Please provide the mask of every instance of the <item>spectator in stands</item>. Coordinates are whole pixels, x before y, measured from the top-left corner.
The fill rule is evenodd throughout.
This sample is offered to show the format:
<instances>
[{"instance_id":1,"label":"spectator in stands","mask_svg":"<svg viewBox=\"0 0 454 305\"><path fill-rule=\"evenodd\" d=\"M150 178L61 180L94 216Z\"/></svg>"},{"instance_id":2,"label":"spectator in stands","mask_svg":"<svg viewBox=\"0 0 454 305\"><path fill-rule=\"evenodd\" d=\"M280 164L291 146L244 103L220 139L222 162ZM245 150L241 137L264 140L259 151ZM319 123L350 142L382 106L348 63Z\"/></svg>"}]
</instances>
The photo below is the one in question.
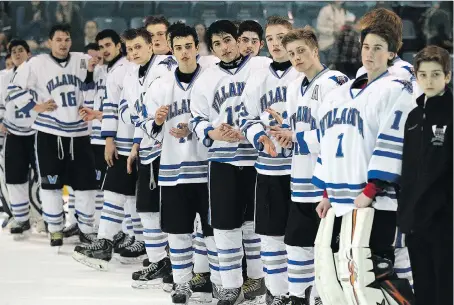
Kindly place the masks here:
<instances>
[{"instance_id":1,"label":"spectator in stands","mask_svg":"<svg viewBox=\"0 0 454 305\"><path fill-rule=\"evenodd\" d=\"M331 69L339 70L343 72L351 79L355 78L357 70L362 66L361 57L361 51L360 34L354 22L355 21L354 16L348 15L345 25L342 27L341 31L337 37L329 54L329 59L327 63Z\"/></svg>"},{"instance_id":2,"label":"spectator in stands","mask_svg":"<svg viewBox=\"0 0 454 305\"><path fill-rule=\"evenodd\" d=\"M66 23L70 25L71 29L72 51L83 51L84 45L83 33L82 24L82 18L79 6L75 2L65 1L59 1L56 7L55 16L57 23Z\"/></svg>"},{"instance_id":3,"label":"spectator in stands","mask_svg":"<svg viewBox=\"0 0 454 305\"><path fill-rule=\"evenodd\" d=\"M433 2L432 7L427 10L422 16L423 26L423 32L425 36L427 45L436 45L445 49L452 53L453 44L452 39L452 25L449 14L444 10L440 8L440 2Z\"/></svg>"},{"instance_id":4,"label":"spectator in stands","mask_svg":"<svg viewBox=\"0 0 454 305\"><path fill-rule=\"evenodd\" d=\"M6 46L11 37L12 29L12 25L11 27L12 22L7 12L6 5L6 1L1 1L0 4L0 51L6 51Z\"/></svg>"},{"instance_id":5,"label":"spectator in stands","mask_svg":"<svg viewBox=\"0 0 454 305\"><path fill-rule=\"evenodd\" d=\"M153 53L157 55L161 55L172 54L168 45L167 40L167 31L170 25L167 19L161 15L156 16L148 16L145 21L145 26L147 30L152 36Z\"/></svg>"},{"instance_id":6,"label":"spectator in stands","mask_svg":"<svg viewBox=\"0 0 454 305\"><path fill-rule=\"evenodd\" d=\"M197 33L199 42L199 54L202 55L210 55L210 52L205 41L206 27L204 23L198 23L195 25L195 29Z\"/></svg>"},{"instance_id":7,"label":"spectator in stands","mask_svg":"<svg viewBox=\"0 0 454 305\"><path fill-rule=\"evenodd\" d=\"M24 11L23 22L18 29L18 36L22 37L26 40L29 45L31 50L34 50L47 39L46 34L48 31L49 21L49 17L46 10L45 3L40 1L32 1L25 4Z\"/></svg>"},{"instance_id":8,"label":"spectator in stands","mask_svg":"<svg viewBox=\"0 0 454 305\"><path fill-rule=\"evenodd\" d=\"M332 47L335 41L335 37L340 34L342 28L345 24L346 17L347 13L343 5L343 1L335 1L327 5L320 10L317 20L317 25L316 25L319 37L318 36L320 58L321 62L328 62L327 58L329 53L330 48Z\"/></svg>"},{"instance_id":9,"label":"spectator in stands","mask_svg":"<svg viewBox=\"0 0 454 305\"><path fill-rule=\"evenodd\" d=\"M84 40L84 44L87 45L91 43L96 43L96 36L98 33L98 26L96 22L92 20L88 20L85 24L84 31L85 36Z\"/></svg>"},{"instance_id":10,"label":"spectator in stands","mask_svg":"<svg viewBox=\"0 0 454 305\"><path fill-rule=\"evenodd\" d=\"M239 26L238 35L239 35L238 39L238 43L241 55L245 56L251 54L254 56L258 56L260 52L264 45L263 33L263 29L261 25L255 21L251 20L244 20Z\"/></svg>"}]
</instances>

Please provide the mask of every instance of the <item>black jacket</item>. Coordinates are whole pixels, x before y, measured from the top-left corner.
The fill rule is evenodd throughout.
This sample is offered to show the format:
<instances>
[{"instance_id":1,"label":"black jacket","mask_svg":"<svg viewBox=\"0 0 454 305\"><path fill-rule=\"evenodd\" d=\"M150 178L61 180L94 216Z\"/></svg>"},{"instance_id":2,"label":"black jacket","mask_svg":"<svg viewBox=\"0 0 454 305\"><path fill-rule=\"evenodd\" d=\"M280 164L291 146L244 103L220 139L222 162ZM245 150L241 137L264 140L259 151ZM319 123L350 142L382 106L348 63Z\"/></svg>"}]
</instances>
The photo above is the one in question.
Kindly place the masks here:
<instances>
[{"instance_id":1,"label":"black jacket","mask_svg":"<svg viewBox=\"0 0 454 305\"><path fill-rule=\"evenodd\" d=\"M430 227L442 213L449 213L452 218L453 210L453 95L448 87L443 95L430 98L425 102L424 94L417 99L417 107L411 111L405 125L402 171L400 186L401 191L398 198L398 224L404 233L413 233L422 231Z\"/></svg>"}]
</instances>

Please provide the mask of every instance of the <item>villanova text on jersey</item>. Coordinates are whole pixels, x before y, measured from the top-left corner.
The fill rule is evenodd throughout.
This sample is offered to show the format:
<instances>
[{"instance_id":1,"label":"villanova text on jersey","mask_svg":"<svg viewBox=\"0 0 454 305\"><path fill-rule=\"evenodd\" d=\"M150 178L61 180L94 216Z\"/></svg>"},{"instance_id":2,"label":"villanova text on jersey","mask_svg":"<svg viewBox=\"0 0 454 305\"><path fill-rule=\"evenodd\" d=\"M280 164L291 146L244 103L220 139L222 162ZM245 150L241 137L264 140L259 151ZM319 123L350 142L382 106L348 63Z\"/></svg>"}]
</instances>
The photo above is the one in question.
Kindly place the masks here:
<instances>
[{"instance_id":1,"label":"villanova text on jersey","mask_svg":"<svg viewBox=\"0 0 454 305\"><path fill-rule=\"evenodd\" d=\"M228 85L227 92L226 91L226 86L222 86L215 94L212 106L219 115L220 109L223 104L228 98L233 97L241 96L243 92L246 83L244 82L239 82L233 83L233 82Z\"/></svg>"},{"instance_id":2,"label":"villanova text on jersey","mask_svg":"<svg viewBox=\"0 0 454 305\"><path fill-rule=\"evenodd\" d=\"M364 123L359 111L355 108L345 108L340 111L339 108L333 108L335 109L328 111L320 121L320 130L323 137L325 133L325 130L330 128L335 125L346 124L351 125L358 128L359 133L364 139L364 134L363 130L364 126ZM337 115L340 114L340 116Z\"/></svg>"},{"instance_id":3,"label":"villanova text on jersey","mask_svg":"<svg viewBox=\"0 0 454 305\"><path fill-rule=\"evenodd\" d=\"M72 85L82 90L84 85L83 81L80 80L77 76L69 74L64 74L60 76L57 76L49 81L46 86L49 93L49 95L52 91L61 86L68 85Z\"/></svg>"},{"instance_id":4,"label":"villanova text on jersey","mask_svg":"<svg viewBox=\"0 0 454 305\"><path fill-rule=\"evenodd\" d=\"M264 94L260 99L260 103L262 113L263 111L264 113L267 108L270 108L273 104L281 102L286 102L287 91L287 87L285 86L281 86L283 87L277 87L273 93L273 90L269 90L267 94Z\"/></svg>"},{"instance_id":5,"label":"villanova text on jersey","mask_svg":"<svg viewBox=\"0 0 454 305\"><path fill-rule=\"evenodd\" d=\"M306 106L299 106L296 113L293 114L290 119L291 123L292 126L295 131L296 127L296 123L300 122L308 124L310 124L312 130L316 129L316 123L315 119L312 115L311 112L312 112L310 107Z\"/></svg>"},{"instance_id":6,"label":"villanova text on jersey","mask_svg":"<svg viewBox=\"0 0 454 305\"><path fill-rule=\"evenodd\" d=\"M180 110L179 107L178 109L179 103L176 101L169 105L169 111L167 116L167 120L170 120L175 117L183 114L190 113L190 99L182 99L181 106Z\"/></svg>"}]
</instances>

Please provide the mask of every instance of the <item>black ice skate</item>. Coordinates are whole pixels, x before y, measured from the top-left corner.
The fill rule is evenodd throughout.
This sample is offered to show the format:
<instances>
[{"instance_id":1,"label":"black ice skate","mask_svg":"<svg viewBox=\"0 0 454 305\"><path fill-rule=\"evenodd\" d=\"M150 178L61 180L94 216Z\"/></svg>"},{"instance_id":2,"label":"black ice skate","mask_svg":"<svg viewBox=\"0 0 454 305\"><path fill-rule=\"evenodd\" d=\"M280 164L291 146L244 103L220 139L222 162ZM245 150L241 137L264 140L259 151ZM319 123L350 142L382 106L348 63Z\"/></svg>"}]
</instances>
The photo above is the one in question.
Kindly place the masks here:
<instances>
[{"instance_id":1,"label":"black ice skate","mask_svg":"<svg viewBox=\"0 0 454 305\"><path fill-rule=\"evenodd\" d=\"M157 263L152 263L147 267L143 269L132 274L132 281L133 279L132 287L141 289L152 288L158 289L163 287L163 278L170 275L172 271L170 260L168 256Z\"/></svg>"},{"instance_id":2,"label":"black ice skate","mask_svg":"<svg viewBox=\"0 0 454 305\"><path fill-rule=\"evenodd\" d=\"M290 304L290 298L287 296L273 296L272 299L268 299L266 304L269 305L286 305ZM267 302L272 301L269 303Z\"/></svg>"},{"instance_id":3,"label":"black ice skate","mask_svg":"<svg viewBox=\"0 0 454 305\"><path fill-rule=\"evenodd\" d=\"M305 298L301 298L294 296L290 296L290 301L289 305L309 305L309 301Z\"/></svg>"},{"instance_id":4,"label":"black ice skate","mask_svg":"<svg viewBox=\"0 0 454 305\"><path fill-rule=\"evenodd\" d=\"M86 234L82 232L80 232L79 235L79 239L81 243L86 244L90 244L97 240L97 235L96 233L92 233Z\"/></svg>"},{"instance_id":5,"label":"black ice skate","mask_svg":"<svg viewBox=\"0 0 454 305\"><path fill-rule=\"evenodd\" d=\"M135 237L127 234L125 234L124 240L119 243L115 243L114 246L114 257L118 259L120 259L120 255L123 250L128 247L132 245L135 241ZM115 235L114 238L115 240Z\"/></svg>"},{"instance_id":6,"label":"black ice skate","mask_svg":"<svg viewBox=\"0 0 454 305\"><path fill-rule=\"evenodd\" d=\"M63 233L61 232L53 232L55 233L50 233L51 240L50 241L50 245L53 247L61 247L63 244Z\"/></svg>"},{"instance_id":7,"label":"black ice skate","mask_svg":"<svg viewBox=\"0 0 454 305\"><path fill-rule=\"evenodd\" d=\"M112 241L105 239L99 239L91 244L87 245L76 246L73 253L72 257L77 261L89 267L99 270L103 271L107 271L108 267L108 263L112 258L112 252L113 246Z\"/></svg>"},{"instance_id":8,"label":"black ice skate","mask_svg":"<svg viewBox=\"0 0 454 305\"><path fill-rule=\"evenodd\" d=\"M171 272L163 277L163 288L162 286L163 291L169 293L173 291L173 275Z\"/></svg>"},{"instance_id":9,"label":"black ice skate","mask_svg":"<svg viewBox=\"0 0 454 305\"><path fill-rule=\"evenodd\" d=\"M142 267L147 267L151 264L148 258L144 259L142 265L144 266Z\"/></svg>"},{"instance_id":10,"label":"black ice skate","mask_svg":"<svg viewBox=\"0 0 454 305\"><path fill-rule=\"evenodd\" d=\"M139 241L135 240L133 244L127 247L122 251L121 250L120 256L119 258L121 263L126 264L131 264L136 263L142 261L146 258L146 252L145 245L143 241Z\"/></svg>"},{"instance_id":11,"label":"black ice skate","mask_svg":"<svg viewBox=\"0 0 454 305\"><path fill-rule=\"evenodd\" d=\"M114 235L113 240L113 244L115 249L115 246L121 244L124 240L126 238L126 234L123 232L122 231L118 232L118 233Z\"/></svg>"},{"instance_id":12,"label":"black ice skate","mask_svg":"<svg viewBox=\"0 0 454 305\"><path fill-rule=\"evenodd\" d=\"M63 230L63 234L64 238L69 238L74 236L78 236L80 232L79 228L77 223L70 225L64 228Z\"/></svg>"},{"instance_id":13,"label":"black ice skate","mask_svg":"<svg viewBox=\"0 0 454 305\"><path fill-rule=\"evenodd\" d=\"M244 298L248 301L245 304L253 305L251 304L261 304L265 301L266 289L264 278L255 279L247 278L247 279L243 285Z\"/></svg>"},{"instance_id":14,"label":"black ice skate","mask_svg":"<svg viewBox=\"0 0 454 305\"><path fill-rule=\"evenodd\" d=\"M13 239L16 240L20 240L30 235L31 229L30 231L31 228L29 220L23 222L15 221L13 222L10 229L10 233L13 235Z\"/></svg>"},{"instance_id":15,"label":"black ice skate","mask_svg":"<svg viewBox=\"0 0 454 305\"><path fill-rule=\"evenodd\" d=\"M210 272L206 273L199 273L194 275L190 282L190 286L192 293L191 300L200 303L211 303L213 296L213 286L210 279Z\"/></svg>"},{"instance_id":16,"label":"black ice skate","mask_svg":"<svg viewBox=\"0 0 454 305\"><path fill-rule=\"evenodd\" d=\"M241 286L240 288L232 289L227 289L218 287L219 299L217 305L236 305L240 303L244 300L244 297L243 292Z\"/></svg>"},{"instance_id":17,"label":"black ice skate","mask_svg":"<svg viewBox=\"0 0 454 305\"><path fill-rule=\"evenodd\" d=\"M174 304L188 304L192 293L191 290L190 285L189 283L185 283L183 284L175 284L175 288L171 295L173 305Z\"/></svg>"}]
</instances>

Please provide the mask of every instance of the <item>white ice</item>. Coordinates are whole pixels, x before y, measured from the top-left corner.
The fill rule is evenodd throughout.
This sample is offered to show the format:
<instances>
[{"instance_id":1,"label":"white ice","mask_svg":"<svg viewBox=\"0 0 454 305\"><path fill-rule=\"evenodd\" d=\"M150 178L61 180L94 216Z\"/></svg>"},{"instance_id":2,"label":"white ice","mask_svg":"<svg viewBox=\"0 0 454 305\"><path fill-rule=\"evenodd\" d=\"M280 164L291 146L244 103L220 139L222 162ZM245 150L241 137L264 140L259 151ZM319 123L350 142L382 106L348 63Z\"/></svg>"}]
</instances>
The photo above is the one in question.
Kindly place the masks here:
<instances>
[{"instance_id":1,"label":"white ice","mask_svg":"<svg viewBox=\"0 0 454 305\"><path fill-rule=\"evenodd\" d=\"M60 254L50 247L48 237L44 235L32 234L30 238L22 241L15 241L7 231L0 229L0 305L135 305L163 305L172 304L170 295L161 290L152 289L140 290L131 288L131 274L141 268L141 264L131 265L123 265L116 260L109 265L110 271L106 272L96 271L73 260L71 256L76 243L66 243L61 249Z\"/></svg>"}]
</instances>

